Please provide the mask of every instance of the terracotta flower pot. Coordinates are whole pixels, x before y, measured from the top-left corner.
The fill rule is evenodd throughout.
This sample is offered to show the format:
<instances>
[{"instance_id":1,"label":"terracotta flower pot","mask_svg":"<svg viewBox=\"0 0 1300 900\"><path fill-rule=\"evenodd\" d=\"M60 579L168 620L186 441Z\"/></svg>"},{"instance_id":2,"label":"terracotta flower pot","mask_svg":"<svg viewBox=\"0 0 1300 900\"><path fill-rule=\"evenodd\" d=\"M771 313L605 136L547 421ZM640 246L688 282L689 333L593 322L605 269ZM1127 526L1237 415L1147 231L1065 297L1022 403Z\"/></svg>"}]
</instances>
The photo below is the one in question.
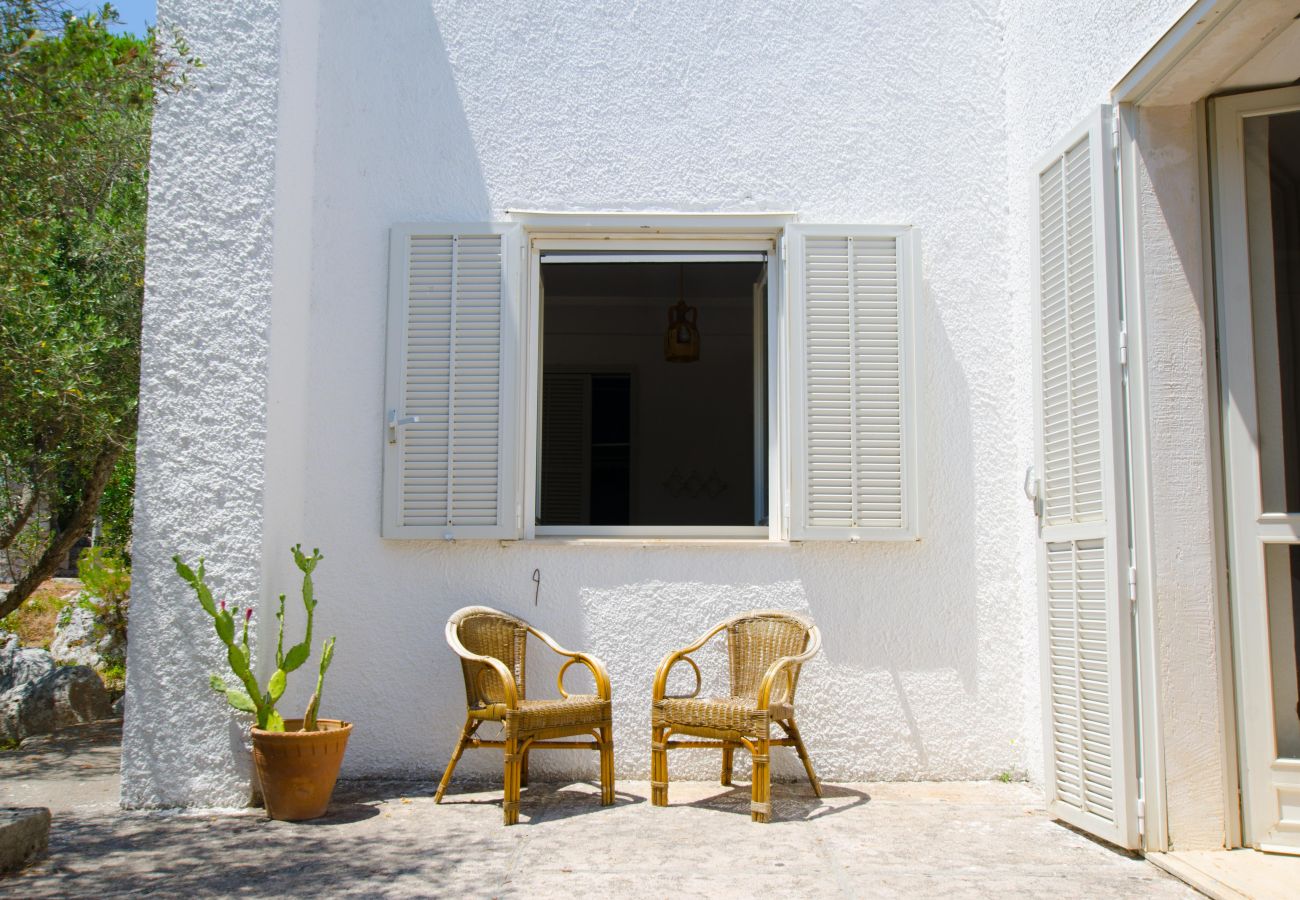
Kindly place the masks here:
<instances>
[{"instance_id":1,"label":"terracotta flower pot","mask_svg":"<svg viewBox=\"0 0 1300 900\"><path fill-rule=\"evenodd\" d=\"M351 723L338 720L318 719L319 731L301 732L302 719L285 720L285 732L272 732L252 727L253 756L268 816L275 820L296 821L316 818L325 814L334 788L352 727Z\"/></svg>"}]
</instances>

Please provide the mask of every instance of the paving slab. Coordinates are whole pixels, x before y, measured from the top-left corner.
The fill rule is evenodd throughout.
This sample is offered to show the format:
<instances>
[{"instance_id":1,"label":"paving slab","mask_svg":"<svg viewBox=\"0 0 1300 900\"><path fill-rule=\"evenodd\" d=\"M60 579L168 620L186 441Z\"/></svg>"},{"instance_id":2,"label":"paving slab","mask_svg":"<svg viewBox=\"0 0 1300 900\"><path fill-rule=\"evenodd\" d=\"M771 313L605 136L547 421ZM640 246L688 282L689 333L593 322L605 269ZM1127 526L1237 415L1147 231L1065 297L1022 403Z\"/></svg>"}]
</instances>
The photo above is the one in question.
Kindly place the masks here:
<instances>
[{"instance_id":1,"label":"paving slab","mask_svg":"<svg viewBox=\"0 0 1300 900\"><path fill-rule=\"evenodd\" d=\"M116 787L111 737L86 735L84 758L69 739L0 755L0 805L17 793L55 809L48 857L20 875L0 881L0 894L27 897L225 896L256 897L559 897L683 897L763 895L778 897L1197 897L1197 893L1135 855L1120 852L1053 821L1043 812L1038 792L1026 785L991 783L904 783L827 785L824 799L814 798L805 782L773 785L773 822L765 826L749 821L747 787L691 782L672 783L669 808L651 807L647 782L620 782L615 806L602 809L593 783L536 783L523 790L520 825L502 827L499 785L456 782L441 806L432 802L435 781L341 781L328 817L308 823L270 822L258 810L121 812L103 801Z\"/></svg>"}]
</instances>

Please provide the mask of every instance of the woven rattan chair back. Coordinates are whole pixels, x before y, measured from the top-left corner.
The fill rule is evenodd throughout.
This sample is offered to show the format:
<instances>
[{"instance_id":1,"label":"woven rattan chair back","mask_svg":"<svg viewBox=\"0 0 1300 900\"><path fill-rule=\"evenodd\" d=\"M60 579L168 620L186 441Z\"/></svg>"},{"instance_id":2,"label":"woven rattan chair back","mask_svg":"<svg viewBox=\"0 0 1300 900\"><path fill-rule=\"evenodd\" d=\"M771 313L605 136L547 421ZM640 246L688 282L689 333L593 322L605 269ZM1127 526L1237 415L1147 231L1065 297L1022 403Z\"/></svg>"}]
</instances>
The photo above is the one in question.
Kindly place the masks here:
<instances>
[{"instance_id":1,"label":"woven rattan chair back","mask_svg":"<svg viewBox=\"0 0 1300 900\"><path fill-rule=\"evenodd\" d=\"M755 700L763 677L772 663L781 658L799 656L806 648L812 623L800 617L785 613L773 612L759 612L736 618L727 627L727 639L731 695L738 698ZM771 703L792 703L800 666L794 665L788 668L788 678L780 679L772 689Z\"/></svg>"},{"instance_id":2,"label":"woven rattan chair back","mask_svg":"<svg viewBox=\"0 0 1300 900\"><path fill-rule=\"evenodd\" d=\"M471 607L458 612L452 621L462 645L472 653L492 657L503 662L513 675L518 698L525 698L525 670L527 635L527 624L514 617L485 607ZM472 710L504 701L501 679L486 663L461 658L467 703Z\"/></svg>"}]
</instances>

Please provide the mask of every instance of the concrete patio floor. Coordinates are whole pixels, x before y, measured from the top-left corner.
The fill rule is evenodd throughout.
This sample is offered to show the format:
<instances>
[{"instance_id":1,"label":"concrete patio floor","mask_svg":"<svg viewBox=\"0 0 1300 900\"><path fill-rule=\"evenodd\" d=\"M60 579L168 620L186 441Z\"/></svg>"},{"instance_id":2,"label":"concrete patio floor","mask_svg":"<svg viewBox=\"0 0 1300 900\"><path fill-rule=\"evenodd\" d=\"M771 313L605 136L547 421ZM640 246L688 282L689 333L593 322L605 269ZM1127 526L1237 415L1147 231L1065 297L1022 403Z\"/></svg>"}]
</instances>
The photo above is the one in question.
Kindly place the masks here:
<instances>
[{"instance_id":1,"label":"concrete patio floor","mask_svg":"<svg viewBox=\"0 0 1300 900\"><path fill-rule=\"evenodd\" d=\"M330 815L314 823L270 823L258 811L124 812L117 809L117 727L101 724L0 755L0 805L46 805L54 812L49 856L22 874L0 881L0 895L35 897L204 896L279 897L587 896L970 897L1198 897L1194 891L1140 858L1121 853L1047 818L1036 790L1020 784L974 783L827 784L825 799L817 801L804 783L773 785L774 823L758 826L748 821L748 787L674 782L666 810L650 806L648 782L620 782L616 806L599 808L596 787L589 784L536 784L524 790L519 826L502 828L499 786L455 784L441 807L432 803L433 782L356 781L340 783Z\"/></svg>"}]
</instances>

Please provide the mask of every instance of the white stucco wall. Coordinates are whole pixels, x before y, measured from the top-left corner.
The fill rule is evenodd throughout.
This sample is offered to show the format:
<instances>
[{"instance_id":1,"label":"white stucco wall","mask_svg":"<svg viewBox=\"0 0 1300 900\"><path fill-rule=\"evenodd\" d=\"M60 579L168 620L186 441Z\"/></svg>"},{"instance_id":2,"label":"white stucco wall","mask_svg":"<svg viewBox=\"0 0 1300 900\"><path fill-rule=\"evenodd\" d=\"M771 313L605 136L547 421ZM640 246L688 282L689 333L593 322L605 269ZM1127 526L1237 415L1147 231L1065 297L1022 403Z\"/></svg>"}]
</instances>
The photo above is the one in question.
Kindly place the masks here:
<instances>
[{"instance_id":1,"label":"white stucco wall","mask_svg":"<svg viewBox=\"0 0 1300 900\"><path fill-rule=\"evenodd\" d=\"M520 612L567 644L605 657L614 680L618 773L647 775L649 683L660 656L740 608L775 606L807 611L822 625L827 649L801 680L801 728L825 778L980 778L1041 770L1032 513L1019 488L1032 454L1029 257L1032 164L1174 20L1186 2L1092 5L757 3L741 17L722 5L684 13L626 3L555 2L544 9L422 0L381 5L299 2L278 44L274 2L231 13L197 0L163 0L159 18L180 23L208 65L194 94L166 102L157 120L141 448L141 512L124 787L128 804L237 802L244 774L228 760L238 724L202 686L218 654L188 632L208 628L170 572L169 553L206 551L231 596L294 590L288 544L320 546L318 633L340 635L325 711L356 722L347 773L435 773L445 762L464 708L459 668L440 636L448 613L469 602ZM381 541L379 533L388 229L395 221L489 221L509 208L727 210L793 209L807 222L913 223L923 229L922 379L923 540L914 544L660 547ZM577 754L537 755L534 772L595 772L595 762ZM709 754L675 754L674 775L713 775L717 761ZM477 752L461 763L466 773L496 771L500 757ZM310 688L301 677L283 704L296 710ZM542 570L541 602L532 607L532 569ZM794 775L798 766L775 753L777 774Z\"/></svg>"},{"instance_id":2,"label":"white stucco wall","mask_svg":"<svg viewBox=\"0 0 1300 900\"><path fill-rule=\"evenodd\" d=\"M151 166L140 416L130 632L122 798L129 806L241 804L247 801L248 756L240 751L243 729L202 689L206 673L224 667L224 653L211 633L195 600L183 597L169 557L207 555L225 596L242 606L261 592L261 558L272 265L271 242L278 77L277 2L256 0L242 6L240 16L208 3L163 4L164 17L195 37L194 48L209 66L196 76L194 90L161 99L155 119Z\"/></svg>"},{"instance_id":3,"label":"white stucco wall","mask_svg":"<svg viewBox=\"0 0 1300 900\"><path fill-rule=\"evenodd\" d=\"M1174 850L1223 847L1226 835L1227 747L1232 735L1222 700L1231 683L1226 656L1216 523L1223 521L1214 501L1213 460L1217 451L1211 414L1212 391L1213 298L1203 279L1207 249L1202 246L1200 169L1194 106L1142 109L1137 119L1139 213L1143 276L1142 303L1145 314L1152 477L1151 482L1158 646L1157 663L1169 837Z\"/></svg>"}]
</instances>

